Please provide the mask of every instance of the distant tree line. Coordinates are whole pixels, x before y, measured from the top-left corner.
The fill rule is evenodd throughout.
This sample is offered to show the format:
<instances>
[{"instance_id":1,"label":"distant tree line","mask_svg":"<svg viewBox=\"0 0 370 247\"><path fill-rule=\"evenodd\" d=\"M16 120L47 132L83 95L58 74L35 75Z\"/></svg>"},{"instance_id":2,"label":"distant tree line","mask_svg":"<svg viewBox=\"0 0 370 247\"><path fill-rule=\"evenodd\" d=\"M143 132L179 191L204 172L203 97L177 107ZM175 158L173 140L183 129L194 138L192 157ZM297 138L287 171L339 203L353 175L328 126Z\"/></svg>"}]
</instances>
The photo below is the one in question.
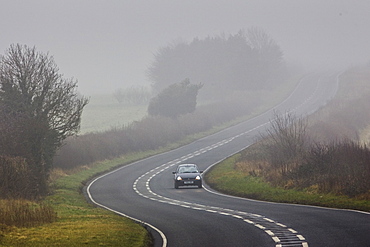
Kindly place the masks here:
<instances>
[{"instance_id":1,"label":"distant tree line","mask_svg":"<svg viewBox=\"0 0 370 247\"><path fill-rule=\"evenodd\" d=\"M257 28L251 28L246 31L241 30L236 34L228 36L222 35L214 37L208 37L204 39L195 38L192 42L188 43L183 42L174 44L161 48L155 55L154 61L148 71L148 75L156 92L159 92L170 85L182 81L185 77L193 81L204 83L204 90L201 92L209 98L224 96L229 92L236 90L256 90L274 86L283 67L283 54L276 42L262 30Z\"/></svg>"},{"instance_id":2,"label":"distant tree line","mask_svg":"<svg viewBox=\"0 0 370 247\"><path fill-rule=\"evenodd\" d=\"M52 57L47 54L37 52L35 47L30 47L17 44L10 46L5 55L0 55L0 197L13 197L36 198L46 194L48 189L48 179L54 156L57 150L61 146L64 139L76 133L79 129L82 110L89 100L76 93L77 84L75 80L63 78Z\"/></svg>"}]
</instances>

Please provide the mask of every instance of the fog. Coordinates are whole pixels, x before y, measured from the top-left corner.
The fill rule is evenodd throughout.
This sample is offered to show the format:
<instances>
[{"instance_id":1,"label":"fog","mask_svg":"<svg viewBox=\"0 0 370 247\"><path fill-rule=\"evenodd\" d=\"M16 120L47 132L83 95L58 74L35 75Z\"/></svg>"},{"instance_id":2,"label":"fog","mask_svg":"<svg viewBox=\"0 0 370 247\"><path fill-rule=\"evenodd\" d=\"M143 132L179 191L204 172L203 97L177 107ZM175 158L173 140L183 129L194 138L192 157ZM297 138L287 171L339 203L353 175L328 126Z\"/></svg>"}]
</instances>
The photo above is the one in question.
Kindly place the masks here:
<instances>
[{"instance_id":1,"label":"fog","mask_svg":"<svg viewBox=\"0 0 370 247\"><path fill-rule=\"evenodd\" d=\"M366 0L216 0L143 0L133 1L122 0L100 1L86 0L82 1L70 0L51 1L47 0L20 1L8 0L0 0L0 53L4 54L11 44L18 43L36 47L38 51L47 52L53 56L63 75L68 78L72 77L78 80L79 90L82 94L89 95L101 93L111 93L118 88L122 88L134 85L149 85L146 73L156 51L174 41L190 41L197 37L201 38L223 34L233 34L239 30L254 27L262 28L279 44L287 62L298 64L308 69L328 69L356 65L370 62L370 1Z\"/></svg>"}]
</instances>

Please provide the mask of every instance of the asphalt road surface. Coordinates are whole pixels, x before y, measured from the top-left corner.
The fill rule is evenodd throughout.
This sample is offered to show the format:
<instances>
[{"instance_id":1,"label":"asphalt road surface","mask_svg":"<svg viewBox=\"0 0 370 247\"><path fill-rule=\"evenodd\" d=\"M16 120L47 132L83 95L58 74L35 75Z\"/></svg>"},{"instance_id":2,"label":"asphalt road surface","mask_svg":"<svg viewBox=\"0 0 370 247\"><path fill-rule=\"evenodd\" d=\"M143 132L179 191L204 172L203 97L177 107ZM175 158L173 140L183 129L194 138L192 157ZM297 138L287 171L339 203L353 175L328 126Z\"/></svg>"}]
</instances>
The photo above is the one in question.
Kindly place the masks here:
<instances>
[{"instance_id":1,"label":"asphalt road surface","mask_svg":"<svg viewBox=\"0 0 370 247\"><path fill-rule=\"evenodd\" d=\"M252 144L268 127L275 112L285 113L291 112L298 116L312 113L334 96L337 89L338 74L327 74L325 75L309 75L302 80L294 91L285 101L259 116L180 148L136 162L99 177L92 181L86 188L87 195L92 202L99 206L131 218L143 224L153 235L156 246L184 247L211 246L310 246L338 247L343 246L370 246L370 214L356 211L332 209L308 206L264 202L228 196L215 192L205 184L202 189L192 188L174 189L172 172L179 163L196 163L201 170L205 170L220 161Z\"/></svg>"}]
</instances>

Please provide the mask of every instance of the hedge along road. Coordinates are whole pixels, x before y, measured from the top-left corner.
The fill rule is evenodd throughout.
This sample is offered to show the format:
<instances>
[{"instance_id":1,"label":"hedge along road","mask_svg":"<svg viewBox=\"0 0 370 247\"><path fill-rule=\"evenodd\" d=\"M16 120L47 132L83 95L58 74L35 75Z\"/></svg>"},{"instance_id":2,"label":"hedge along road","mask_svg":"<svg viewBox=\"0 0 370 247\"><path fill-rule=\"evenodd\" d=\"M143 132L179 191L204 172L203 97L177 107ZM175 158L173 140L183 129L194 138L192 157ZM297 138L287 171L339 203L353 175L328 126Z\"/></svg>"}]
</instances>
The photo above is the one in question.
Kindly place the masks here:
<instances>
[{"instance_id":1,"label":"hedge along road","mask_svg":"<svg viewBox=\"0 0 370 247\"><path fill-rule=\"evenodd\" d=\"M213 191L205 185L203 189L192 188L174 190L172 173L179 163L196 163L201 170L206 170L214 164L250 145L269 125L275 111L280 112L291 112L297 115L303 115L313 112L335 95L338 85L338 74L312 75L303 78L292 94L281 104L259 116L177 149L142 160L120 168L95 179L86 188L87 195L92 202L102 207L133 219L147 226L155 238L155 246L366 246L370 241L370 218L369 214L355 211L331 209L307 206L271 203L245 199L224 195Z\"/></svg>"}]
</instances>

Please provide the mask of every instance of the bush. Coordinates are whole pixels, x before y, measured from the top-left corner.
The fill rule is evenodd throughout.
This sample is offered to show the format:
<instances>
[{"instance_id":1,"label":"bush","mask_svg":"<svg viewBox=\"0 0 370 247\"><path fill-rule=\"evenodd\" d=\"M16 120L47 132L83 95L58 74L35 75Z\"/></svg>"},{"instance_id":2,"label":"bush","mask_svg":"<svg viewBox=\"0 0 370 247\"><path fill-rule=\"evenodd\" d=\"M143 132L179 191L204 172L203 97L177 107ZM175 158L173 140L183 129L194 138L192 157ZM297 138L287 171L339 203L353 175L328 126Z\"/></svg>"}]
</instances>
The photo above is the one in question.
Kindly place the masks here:
<instances>
[{"instance_id":1,"label":"bush","mask_svg":"<svg viewBox=\"0 0 370 247\"><path fill-rule=\"evenodd\" d=\"M275 113L274 119L270 121L272 126L267 131L266 135L262 136L264 148L267 150L267 157L268 161L273 168L279 172L280 176L284 177L297 167L304 157L305 156L308 139L306 131L307 127L307 121L297 117L289 113L282 115Z\"/></svg>"},{"instance_id":2,"label":"bush","mask_svg":"<svg viewBox=\"0 0 370 247\"><path fill-rule=\"evenodd\" d=\"M318 186L318 192L331 193L350 196L352 197L368 193L370 190L370 151L367 147L352 141L341 141L341 142L326 144L317 144L311 147L311 149L307 158L301 166L291 175L295 182L296 187L305 188L313 186Z\"/></svg>"},{"instance_id":3,"label":"bush","mask_svg":"<svg viewBox=\"0 0 370 247\"><path fill-rule=\"evenodd\" d=\"M194 112L196 108L198 91L202 88L202 84L194 85L190 83L189 79L186 79L180 83L172 84L159 93L156 97L152 98L149 104L148 109L148 114L152 116L162 116L167 117L176 118L181 115Z\"/></svg>"}]
</instances>

